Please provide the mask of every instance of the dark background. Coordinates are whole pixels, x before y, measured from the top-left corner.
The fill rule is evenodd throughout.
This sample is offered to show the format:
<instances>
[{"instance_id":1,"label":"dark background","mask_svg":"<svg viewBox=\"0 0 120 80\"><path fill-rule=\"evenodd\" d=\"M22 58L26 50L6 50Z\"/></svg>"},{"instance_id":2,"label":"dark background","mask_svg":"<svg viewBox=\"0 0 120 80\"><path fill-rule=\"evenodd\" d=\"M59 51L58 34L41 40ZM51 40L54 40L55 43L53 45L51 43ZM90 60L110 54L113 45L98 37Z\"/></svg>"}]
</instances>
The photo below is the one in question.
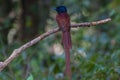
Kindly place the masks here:
<instances>
[{"instance_id":1,"label":"dark background","mask_svg":"<svg viewBox=\"0 0 120 80\"><path fill-rule=\"evenodd\" d=\"M13 50L19 47L25 43L35 38L41 34L49 30L53 29L58 26L57 25L55 19L55 17L57 13L52 9L56 7L56 6L63 5L64 5L68 8L68 12L71 18L71 23L89 22L104 19L110 17L112 18L112 21L105 24L94 26L93 26L86 28L81 27L81 28L72 29L71 32L73 47L71 51L71 67L73 76L72 77L73 80L119 80L120 78L120 0L103 0L105 1L99 0L56 0L0 0L0 61L4 61L5 59L9 57ZM0 74L0 80L61 80L63 76L63 73L65 69L65 60L64 51L61 44L61 32L54 34L46 38L35 45L27 49L19 56L8 65Z\"/></svg>"}]
</instances>

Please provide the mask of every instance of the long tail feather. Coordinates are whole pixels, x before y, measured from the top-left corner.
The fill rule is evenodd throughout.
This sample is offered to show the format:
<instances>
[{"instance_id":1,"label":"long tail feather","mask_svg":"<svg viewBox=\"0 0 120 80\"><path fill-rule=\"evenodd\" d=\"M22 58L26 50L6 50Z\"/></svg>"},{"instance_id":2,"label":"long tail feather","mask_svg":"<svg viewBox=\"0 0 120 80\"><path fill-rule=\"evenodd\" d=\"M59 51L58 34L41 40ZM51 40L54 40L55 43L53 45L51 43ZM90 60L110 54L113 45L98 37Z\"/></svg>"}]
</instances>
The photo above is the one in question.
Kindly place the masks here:
<instances>
[{"instance_id":1,"label":"long tail feather","mask_svg":"<svg viewBox=\"0 0 120 80\"><path fill-rule=\"evenodd\" d=\"M71 80L71 75L72 75L70 67L70 53L69 49L66 49L65 52L66 61L65 59L66 63L66 69L65 73L68 78L68 80Z\"/></svg>"},{"instance_id":2,"label":"long tail feather","mask_svg":"<svg viewBox=\"0 0 120 80\"><path fill-rule=\"evenodd\" d=\"M72 75L70 67L70 50L72 47L71 39L70 32L71 31L66 31L68 32L63 32L62 36L62 40L65 51L66 63L66 72L65 70L66 74L65 72L66 76L70 79L68 80L71 80L71 75Z\"/></svg>"},{"instance_id":3,"label":"long tail feather","mask_svg":"<svg viewBox=\"0 0 120 80\"><path fill-rule=\"evenodd\" d=\"M65 49L71 49L72 48L72 44L71 39L70 31L66 32L63 32L62 37L62 41Z\"/></svg>"}]
</instances>

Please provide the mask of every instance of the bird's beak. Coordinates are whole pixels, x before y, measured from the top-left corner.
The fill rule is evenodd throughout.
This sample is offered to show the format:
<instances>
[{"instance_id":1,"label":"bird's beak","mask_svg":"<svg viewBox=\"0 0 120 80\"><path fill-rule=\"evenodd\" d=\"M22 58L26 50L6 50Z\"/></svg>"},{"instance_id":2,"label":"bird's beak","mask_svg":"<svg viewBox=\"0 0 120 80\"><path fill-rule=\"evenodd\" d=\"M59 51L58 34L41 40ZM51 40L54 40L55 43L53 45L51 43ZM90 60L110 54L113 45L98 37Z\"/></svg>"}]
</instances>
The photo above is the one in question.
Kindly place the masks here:
<instances>
[{"instance_id":1,"label":"bird's beak","mask_svg":"<svg viewBox=\"0 0 120 80\"><path fill-rule=\"evenodd\" d=\"M56 7L53 7L50 9L56 11Z\"/></svg>"},{"instance_id":2,"label":"bird's beak","mask_svg":"<svg viewBox=\"0 0 120 80\"><path fill-rule=\"evenodd\" d=\"M57 8L54 8L55 11L57 11Z\"/></svg>"}]
</instances>

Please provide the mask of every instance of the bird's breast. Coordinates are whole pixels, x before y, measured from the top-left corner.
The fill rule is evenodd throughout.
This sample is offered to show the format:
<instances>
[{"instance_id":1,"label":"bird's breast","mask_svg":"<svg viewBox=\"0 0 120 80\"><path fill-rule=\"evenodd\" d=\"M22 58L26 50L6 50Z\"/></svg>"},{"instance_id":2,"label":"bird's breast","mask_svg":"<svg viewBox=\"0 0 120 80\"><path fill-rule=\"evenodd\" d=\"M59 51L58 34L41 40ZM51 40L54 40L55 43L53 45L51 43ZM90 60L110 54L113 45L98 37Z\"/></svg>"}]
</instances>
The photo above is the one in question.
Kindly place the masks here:
<instances>
[{"instance_id":1,"label":"bird's breast","mask_svg":"<svg viewBox=\"0 0 120 80\"><path fill-rule=\"evenodd\" d=\"M70 23L70 19L68 14L66 13L60 13L62 14L58 14L56 17L56 20L58 24L58 25L60 28L64 28L65 30L69 30Z\"/></svg>"}]
</instances>

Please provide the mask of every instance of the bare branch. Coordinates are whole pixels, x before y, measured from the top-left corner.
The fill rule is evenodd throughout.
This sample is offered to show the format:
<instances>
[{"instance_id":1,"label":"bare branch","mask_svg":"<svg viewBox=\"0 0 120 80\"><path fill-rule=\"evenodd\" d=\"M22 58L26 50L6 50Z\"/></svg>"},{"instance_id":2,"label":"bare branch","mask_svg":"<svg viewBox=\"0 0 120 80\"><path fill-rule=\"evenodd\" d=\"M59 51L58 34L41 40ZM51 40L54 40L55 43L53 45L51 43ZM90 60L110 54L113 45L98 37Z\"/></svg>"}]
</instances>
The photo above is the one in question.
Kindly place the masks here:
<instances>
[{"instance_id":1,"label":"bare branch","mask_svg":"<svg viewBox=\"0 0 120 80\"><path fill-rule=\"evenodd\" d=\"M41 40L52 34L57 32L61 30L59 28L55 28L55 29L49 31L41 35L34 39L29 42L28 42L20 47L20 48L14 50L10 56L3 62L0 62L0 72L13 60L18 56L22 53L21 52L33 45L40 41ZM111 21L111 18L108 18L103 20L92 22L86 22L82 23L72 24L71 25L72 28L81 27L93 26L105 23Z\"/></svg>"},{"instance_id":2,"label":"bare branch","mask_svg":"<svg viewBox=\"0 0 120 80\"><path fill-rule=\"evenodd\" d=\"M107 19L100 20L98 21L90 22L86 22L74 24L71 25L71 27L76 27L74 28L79 27L84 27L95 26L101 24L103 24L107 22L111 21L111 18L107 18Z\"/></svg>"}]
</instances>

